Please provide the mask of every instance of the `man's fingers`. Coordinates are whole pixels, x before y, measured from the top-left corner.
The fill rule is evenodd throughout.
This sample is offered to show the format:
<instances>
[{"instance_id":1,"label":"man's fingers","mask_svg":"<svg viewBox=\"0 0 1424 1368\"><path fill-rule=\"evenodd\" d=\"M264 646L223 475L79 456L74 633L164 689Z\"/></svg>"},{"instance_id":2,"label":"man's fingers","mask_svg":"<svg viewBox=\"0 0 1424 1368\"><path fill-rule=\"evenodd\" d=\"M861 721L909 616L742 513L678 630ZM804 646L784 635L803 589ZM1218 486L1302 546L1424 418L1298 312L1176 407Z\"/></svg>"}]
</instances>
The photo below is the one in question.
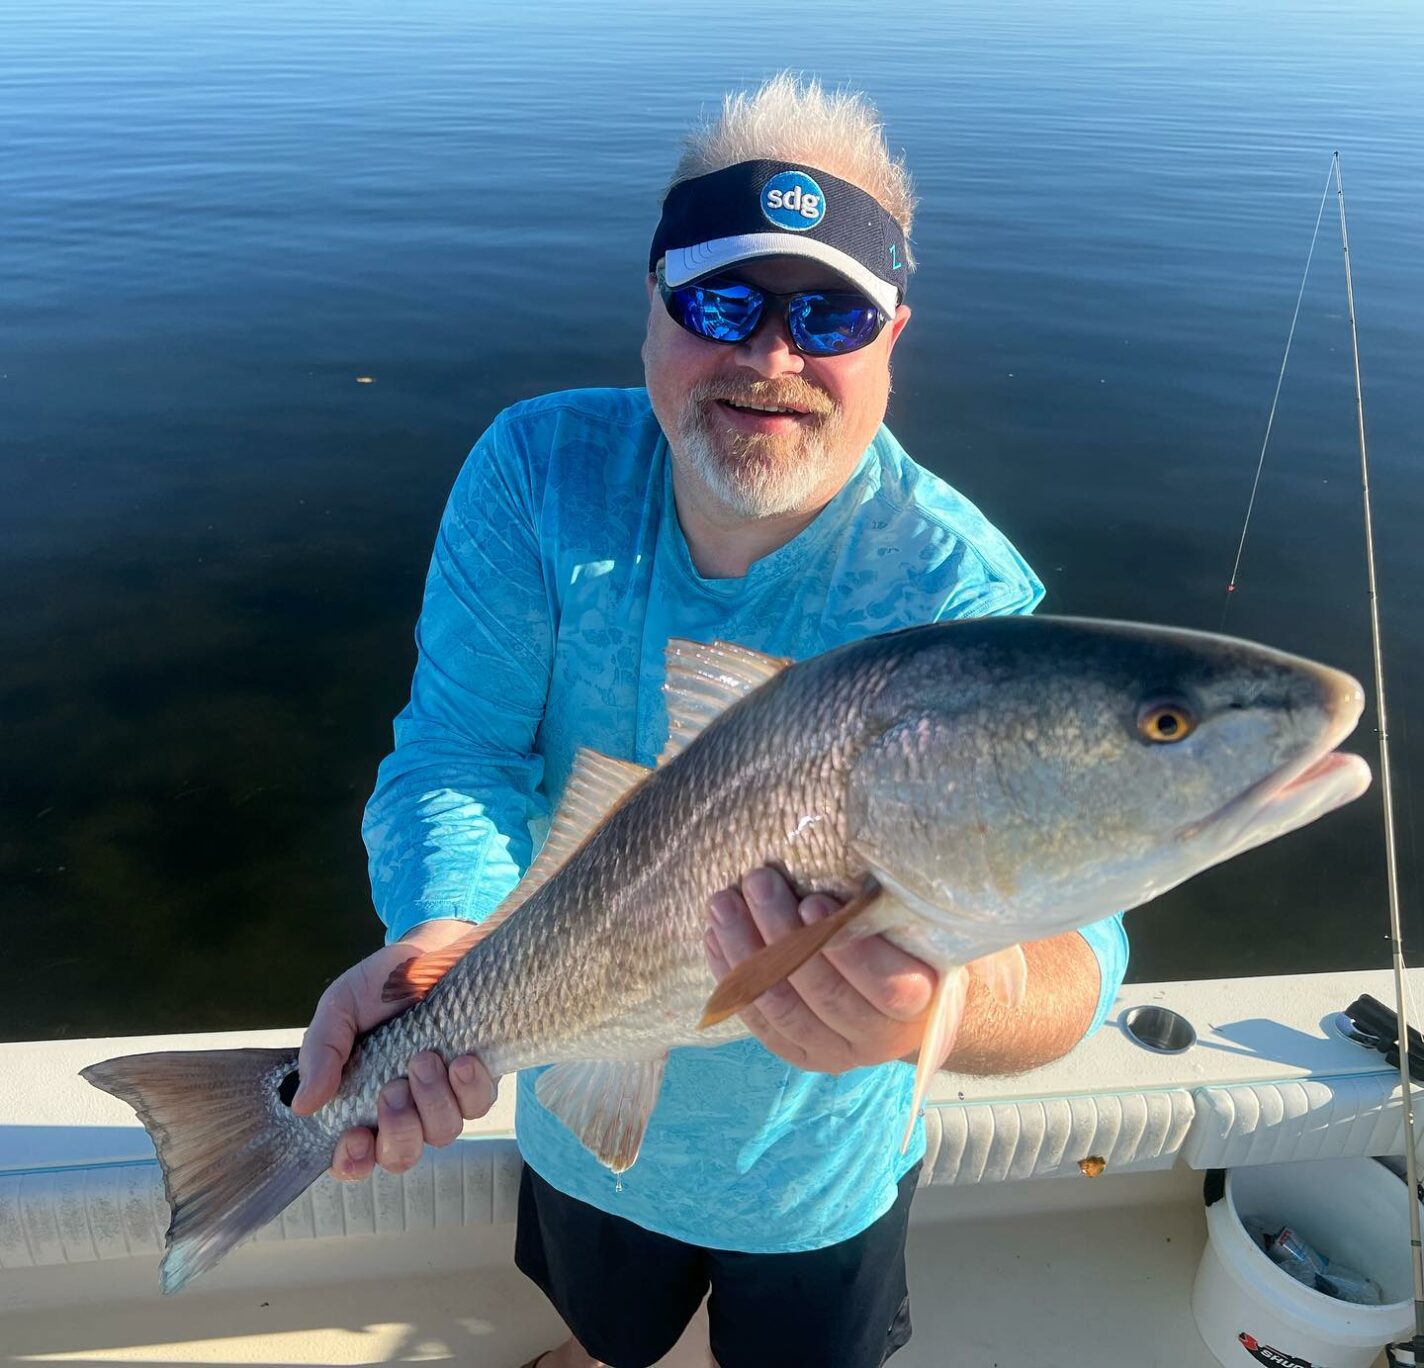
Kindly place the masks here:
<instances>
[{"instance_id":1,"label":"man's fingers","mask_svg":"<svg viewBox=\"0 0 1424 1368\"><path fill-rule=\"evenodd\" d=\"M773 941L802 925L796 897L785 879L773 870L762 868L750 872L743 880L741 890L727 889L714 896L711 908L715 935L728 965L735 966ZM758 999L763 1015L776 1028L785 1033L805 1011L794 988L783 982L772 987Z\"/></svg>"},{"instance_id":2,"label":"man's fingers","mask_svg":"<svg viewBox=\"0 0 1424 1368\"><path fill-rule=\"evenodd\" d=\"M310 1115L319 1109L334 1095L340 1082L341 1072L349 1055L349 1045L344 1050L326 1040L311 1040L309 1035L303 1041L298 1062L299 1085L291 1104L292 1110L300 1115Z\"/></svg>"},{"instance_id":3,"label":"man's fingers","mask_svg":"<svg viewBox=\"0 0 1424 1368\"><path fill-rule=\"evenodd\" d=\"M484 1115L492 1105L498 1088L479 1060L472 1055L457 1058L448 1075L440 1056L424 1051L411 1059L409 1078L397 1079L386 1085L378 1099L378 1126L376 1131L356 1127L344 1133L336 1145L330 1173L342 1182L369 1179L377 1164L391 1173L402 1173L418 1162L426 1144L443 1145L455 1139L463 1128L463 1119Z\"/></svg>"},{"instance_id":4,"label":"man's fingers","mask_svg":"<svg viewBox=\"0 0 1424 1368\"><path fill-rule=\"evenodd\" d=\"M824 953L834 966L876 1010L897 1021L908 1022L917 1020L928 1010L937 982L937 974L928 964L903 952L880 935L872 935Z\"/></svg>"},{"instance_id":5,"label":"man's fingers","mask_svg":"<svg viewBox=\"0 0 1424 1368\"><path fill-rule=\"evenodd\" d=\"M432 1052L421 1052L411 1058L409 1069L409 1089L420 1120L424 1143L441 1146L451 1143L463 1130L463 1117L450 1083L446 1066L442 1058Z\"/></svg>"},{"instance_id":6,"label":"man's fingers","mask_svg":"<svg viewBox=\"0 0 1424 1368\"><path fill-rule=\"evenodd\" d=\"M760 934L741 893L735 889L725 889L714 895L710 901L710 912L716 937L726 958L728 966L734 966L765 947L765 942Z\"/></svg>"},{"instance_id":7,"label":"man's fingers","mask_svg":"<svg viewBox=\"0 0 1424 1368\"><path fill-rule=\"evenodd\" d=\"M771 1026L815 1051L828 1050L833 1058L843 1052L848 1062L852 1053L851 1042L872 1036L884 1024L880 1012L823 956L817 953L790 975L788 980L765 993L757 1003ZM827 895L812 895L801 901L783 875L764 867L749 873L743 881L748 908L764 941L768 943L838 910L841 904Z\"/></svg>"},{"instance_id":8,"label":"man's fingers","mask_svg":"<svg viewBox=\"0 0 1424 1368\"><path fill-rule=\"evenodd\" d=\"M334 1095L339 1085L342 1072L355 1040L356 1026L351 1016L345 993L337 982L322 997L302 1041L298 1057L299 1087L292 1101L292 1110L300 1115L308 1115L316 1111Z\"/></svg>"},{"instance_id":9,"label":"man's fingers","mask_svg":"<svg viewBox=\"0 0 1424 1368\"><path fill-rule=\"evenodd\" d=\"M346 971L329 985L318 1003L298 1055L299 1086L291 1104L294 1111L304 1116L316 1111L334 1096L357 1036L398 1013L401 1005L382 1002L381 992L393 968L421 952L407 943L385 946Z\"/></svg>"},{"instance_id":10,"label":"man's fingers","mask_svg":"<svg viewBox=\"0 0 1424 1368\"><path fill-rule=\"evenodd\" d=\"M793 1064L829 1072L851 1067L852 1060L850 1043L820 1020L790 983L780 983L761 995L754 1004L742 1009L740 1016L746 1026L767 1048ZM764 944L743 899L729 890L713 897L713 927L706 935L707 954L714 973L720 980L733 965L740 962ZM793 897L791 914L795 916L795 901Z\"/></svg>"},{"instance_id":11,"label":"man's fingers","mask_svg":"<svg viewBox=\"0 0 1424 1368\"><path fill-rule=\"evenodd\" d=\"M886 1024L882 1011L860 991L859 987L844 976L835 962L823 953L814 956L790 976L790 980L815 1011L832 1029L854 1041L882 1031ZM844 904L826 894L813 894L801 900L798 911L801 921L808 925L834 915Z\"/></svg>"},{"instance_id":12,"label":"man's fingers","mask_svg":"<svg viewBox=\"0 0 1424 1368\"><path fill-rule=\"evenodd\" d=\"M839 970L825 955L817 954L792 973L788 982L810 1009L829 1029L849 1040L865 1041L883 1032L887 1026L899 1024L887 1019Z\"/></svg>"},{"instance_id":13,"label":"man's fingers","mask_svg":"<svg viewBox=\"0 0 1424 1368\"><path fill-rule=\"evenodd\" d=\"M742 881L742 894L764 942L769 943L802 926L798 898L788 882L780 873L768 868L759 868L747 874Z\"/></svg>"},{"instance_id":14,"label":"man's fingers","mask_svg":"<svg viewBox=\"0 0 1424 1368\"><path fill-rule=\"evenodd\" d=\"M747 1005L739 1014L740 1018L754 1036L771 1051L787 1061L800 1067L806 1067L810 1059L804 1048L782 1036L772 1028L755 1005ZM725 976L731 967L721 950L715 930L709 930L704 938L708 959L718 980Z\"/></svg>"},{"instance_id":15,"label":"man's fingers","mask_svg":"<svg viewBox=\"0 0 1424 1368\"><path fill-rule=\"evenodd\" d=\"M473 1056L462 1056L452 1061L449 1073L450 1081L460 1112L465 1119L476 1119L485 1115L492 1108L497 1096L497 1084L479 1060Z\"/></svg>"},{"instance_id":16,"label":"man's fingers","mask_svg":"<svg viewBox=\"0 0 1424 1368\"><path fill-rule=\"evenodd\" d=\"M354 1128L344 1133L337 1142L330 1171L332 1176L341 1181L361 1181L370 1177L375 1168L375 1137L369 1129Z\"/></svg>"},{"instance_id":17,"label":"man's fingers","mask_svg":"<svg viewBox=\"0 0 1424 1368\"><path fill-rule=\"evenodd\" d=\"M715 929L709 929L704 936L704 944L708 959L718 983L731 968L723 952Z\"/></svg>"},{"instance_id":18,"label":"man's fingers","mask_svg":"<svg viewBox=\"0 0 1424 1368\"><path fill-rule=\"evenodd\" d=\"M767 942L751 912L748 902L737 889L726 889L711 898L711 913L713 925L709 947L715 946L718 954L718 977L764 948ZM796 991L783 982L773 987L758 1000L764 1006L784 1014L792 1009ZM774 925L774 916L767 916L767 925ZM743 881L751 885L754 875ZM795 903L792 898L793 916Z\"/></svg>"},{"instance_id":19,"label":"man's fingers","mask_svg":"<svg viewBox=\"0 0 1424 1368\"><path fill-rule=\"evenodd\" d=\"M424 1147L424 1134L419 1114L415 1108L408 1081L403 1077L386 1084L378 1098L378 1121L376 1137L376 1162L390 1173L403 1173L418 1162Z\"/></svg>"},{"instance_id":20,"label":"man's fingers","mask_svg":"<svg viewBox=\"0 0 1424 1368\"><path fill-rule=\"evenodd\" d=\"M815 1062L803 1046L777 1032L754 1005L748 1005L739 1015L751 1033L769 1050L785 1061L803 1069L813 1069Z\"/></svg>"}]
</instances>

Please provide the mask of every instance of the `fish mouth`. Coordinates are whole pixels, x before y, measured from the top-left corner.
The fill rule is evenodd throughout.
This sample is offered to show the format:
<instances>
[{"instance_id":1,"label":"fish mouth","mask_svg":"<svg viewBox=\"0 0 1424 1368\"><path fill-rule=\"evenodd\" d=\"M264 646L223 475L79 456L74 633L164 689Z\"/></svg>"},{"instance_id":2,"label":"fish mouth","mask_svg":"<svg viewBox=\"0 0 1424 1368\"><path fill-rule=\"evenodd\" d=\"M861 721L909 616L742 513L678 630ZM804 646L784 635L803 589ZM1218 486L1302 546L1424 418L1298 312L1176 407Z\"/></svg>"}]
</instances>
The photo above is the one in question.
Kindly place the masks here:
<instances>
[{"instance_id":1,"label":"fish mouth","mask_svg":"<svg viewBox=\"0 0 1424 1368\"><path fill-rule=\"evenodd\" d=\"M1269 835L1274 835L1306 823L1361 796L1369 786L1372 776L1368 764L1358 755L1331 750L1266 794L1256 822L1269 823ZM1247 831L1255 832L1255 823L1248 822Z\"/></svg>"},{"instance_id":2,"label":"fish mouth","mask_svg":"<svg viewBox=\"0 0 1424 1368\"><path fill-rule=\"evenodd\" d=\"M1227 854L1236 854L1308 823L1362 795L1371 783L1371 769L1361 757L1336 750L1337 745L1352 733L1362 713L1365 700L1361 686L1350 675L1317 666L1324 693L1329 722L1319 742L1294 761L1280 767L1207 818L1194 824L1182 834L1188 840L1210 827L1228 830Z\"/></svg>"}]
</instances>

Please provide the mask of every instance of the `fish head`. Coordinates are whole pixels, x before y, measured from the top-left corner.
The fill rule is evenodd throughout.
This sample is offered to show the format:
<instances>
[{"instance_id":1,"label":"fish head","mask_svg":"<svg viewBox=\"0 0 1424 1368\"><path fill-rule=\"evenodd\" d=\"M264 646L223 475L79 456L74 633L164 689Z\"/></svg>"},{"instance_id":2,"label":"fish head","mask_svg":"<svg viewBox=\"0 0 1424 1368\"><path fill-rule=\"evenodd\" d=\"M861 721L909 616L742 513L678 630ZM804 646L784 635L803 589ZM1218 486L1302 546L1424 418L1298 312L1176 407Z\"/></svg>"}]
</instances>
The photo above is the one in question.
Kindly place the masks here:
<instances>
[{"instance_id":1,"label":"fish head","mask_svg":"<svg viewBox=\"0 0 1424 1368\"><path fill-rule=\"evenodd\" d=\"M1353 730L1363 710L1364 692L1349 674L1268 648L1221 636L1157 627L1060 619L997 619L925 629L876 701L879 732L855 761L848 806L850 840L878 875L929 920L1006 943L1055 933L1145 902L1201 870L1310 822L1360 795L1370 783L1366 762L1333 749Z\"/></svg>"}]
</instances>

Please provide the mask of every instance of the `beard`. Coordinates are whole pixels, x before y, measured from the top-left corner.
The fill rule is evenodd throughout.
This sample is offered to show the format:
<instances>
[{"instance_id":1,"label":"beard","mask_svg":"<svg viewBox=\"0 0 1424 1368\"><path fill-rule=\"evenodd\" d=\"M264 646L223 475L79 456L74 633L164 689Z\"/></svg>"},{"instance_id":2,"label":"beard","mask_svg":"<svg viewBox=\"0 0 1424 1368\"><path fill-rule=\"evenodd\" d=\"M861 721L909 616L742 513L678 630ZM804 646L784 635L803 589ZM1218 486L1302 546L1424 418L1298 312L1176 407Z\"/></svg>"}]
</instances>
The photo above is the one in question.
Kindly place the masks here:
<instances>
[{"instance_id":1,"label":"beard","mask_svg":"<svg viewBox=\"0 0 1424 1368\"><path fill-rule=\"evenodd\" d=\"M693 387L683 404L678 423L680 453L719 501L741 517L764 518L811 508L835 467L845 415L825 392L800 379L789 378L779 381L707 381ZM726 427L716 416L716 403L723 400L739 404L788 407L806 412L791 433L739 433Z\"/></svg>"}]
</instances>

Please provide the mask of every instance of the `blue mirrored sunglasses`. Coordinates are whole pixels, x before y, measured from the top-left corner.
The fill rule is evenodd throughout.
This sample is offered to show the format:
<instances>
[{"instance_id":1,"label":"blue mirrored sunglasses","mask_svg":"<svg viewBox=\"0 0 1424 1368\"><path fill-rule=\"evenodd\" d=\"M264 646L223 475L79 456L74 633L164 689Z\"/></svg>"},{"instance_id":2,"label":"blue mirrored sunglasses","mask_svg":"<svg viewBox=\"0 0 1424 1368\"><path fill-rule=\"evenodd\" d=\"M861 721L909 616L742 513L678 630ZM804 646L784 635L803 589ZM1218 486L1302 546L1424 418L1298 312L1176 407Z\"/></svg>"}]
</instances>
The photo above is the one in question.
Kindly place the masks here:
<instances>
[{"instance_id":1,"label":"blue mirrored sunglasses","mask_svg":"<svg viewBox=\"0 0 1424 1368\"><path fill-rule=\"evenodd\" d=\"M737 345L749 339L765 319L769 302L779 306L790 338L797 351L812 357L840 356L864 348L877 337L889 319L873 302L855 291L803 291L779 295L729 277L718 277L675 288L669 286L658 269L658 286L669 315L688 332L710 341Z\"/></svg>"}]
</instances>

